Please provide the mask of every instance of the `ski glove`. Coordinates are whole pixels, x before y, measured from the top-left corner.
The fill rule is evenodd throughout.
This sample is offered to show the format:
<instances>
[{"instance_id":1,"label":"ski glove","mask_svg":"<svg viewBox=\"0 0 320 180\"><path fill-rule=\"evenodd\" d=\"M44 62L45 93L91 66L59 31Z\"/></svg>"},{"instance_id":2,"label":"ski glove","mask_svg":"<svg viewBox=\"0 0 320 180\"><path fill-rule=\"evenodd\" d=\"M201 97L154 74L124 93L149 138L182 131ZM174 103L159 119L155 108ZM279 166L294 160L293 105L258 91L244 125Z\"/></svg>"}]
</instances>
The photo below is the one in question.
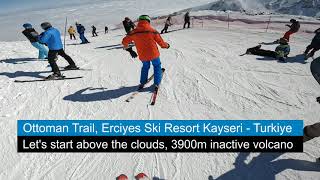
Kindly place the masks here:
<instances>
[{"instance_id":1,"label":"ski glove","mask_svg":"<svg viewBox=\"0 0 320 180\"><path fill-rule=\"evenodd\" d=\"M170 47L170 44L168 43L167 42L168 46L167 49L171 48Z\"/></svg>"},{"instance_id":2,"label":"ski glove","mask_svg":"<svg viewBox=\"0 0 320 180\"><path fill-rule=\"evenodd\" d=\"M128 51L130 54L132 58L137 58L138 56L136 52L131 48L129 48L125 50Z\"/></svg>"}]
</instances>

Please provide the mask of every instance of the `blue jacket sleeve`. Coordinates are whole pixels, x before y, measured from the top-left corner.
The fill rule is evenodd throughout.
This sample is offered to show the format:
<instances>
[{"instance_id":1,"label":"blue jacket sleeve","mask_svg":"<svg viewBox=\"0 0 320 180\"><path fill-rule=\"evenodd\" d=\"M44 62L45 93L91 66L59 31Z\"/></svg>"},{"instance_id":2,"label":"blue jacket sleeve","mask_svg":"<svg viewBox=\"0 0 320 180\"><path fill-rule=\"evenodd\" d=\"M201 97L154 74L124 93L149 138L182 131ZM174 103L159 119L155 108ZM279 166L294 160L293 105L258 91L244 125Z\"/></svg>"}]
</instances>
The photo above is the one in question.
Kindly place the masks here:
<instances>
[{"instance_id":1,"label":"blue jacket sleeve","mask_svg":"<svg viewBox=\"0 0 320 180\"><path fill-rule=\"evenodd\" d=\"M46 43L47 44L51 36L51 34L49 33L45 33L47 32L43 33L39 36L39 42L42 43Z\"/></svg>"}]
</instances>

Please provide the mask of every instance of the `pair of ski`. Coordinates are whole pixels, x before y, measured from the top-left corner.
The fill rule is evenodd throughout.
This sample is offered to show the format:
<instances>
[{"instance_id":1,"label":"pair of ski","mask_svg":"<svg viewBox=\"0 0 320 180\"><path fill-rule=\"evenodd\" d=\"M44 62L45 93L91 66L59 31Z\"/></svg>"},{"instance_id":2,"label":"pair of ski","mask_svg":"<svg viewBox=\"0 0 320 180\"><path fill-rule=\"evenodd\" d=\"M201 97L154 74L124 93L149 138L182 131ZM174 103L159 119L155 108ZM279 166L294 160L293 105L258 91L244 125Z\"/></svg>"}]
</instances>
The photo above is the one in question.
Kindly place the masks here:
<instances>
[{"instance_id":1,"label":"pair of ski","mask_svg":"<svg viewBox=\"0 0 320 180\"><path fill-rule=\"evenodd\" d=\"M63 80L67 80L78 79L83 78L83 76L71 77L60 76L62 77L56 79L52 79L42 78L30 80L17 80L13 81L16 83L20 83L35 82L50 81ZM77 69L72 69L75 70L85 70L80 68L79 68ZM62 71L71 71L69 70L59 70Z\"/></svg>"},{"instance_id":2,"label":"pair of ski","mask_svg":"<svg viewBox=\"0 0 320 180\"><path fill-rule=\"evenodd\" d=\"M154 91L153 92L151 97L151 101L150 105L153 105L151 106L155 105L157 99L159 88L160 87L155 87ZM131 94L125 101L127 102L131 102L131 100L132 100L145 88L143 87L139 87L136 91ZM154 73L153 75L149 77L145 85L151 82L154 78ZM162 68L162 75L164 74L165 70L166 69Z\"/></svg>"}]
</instances>

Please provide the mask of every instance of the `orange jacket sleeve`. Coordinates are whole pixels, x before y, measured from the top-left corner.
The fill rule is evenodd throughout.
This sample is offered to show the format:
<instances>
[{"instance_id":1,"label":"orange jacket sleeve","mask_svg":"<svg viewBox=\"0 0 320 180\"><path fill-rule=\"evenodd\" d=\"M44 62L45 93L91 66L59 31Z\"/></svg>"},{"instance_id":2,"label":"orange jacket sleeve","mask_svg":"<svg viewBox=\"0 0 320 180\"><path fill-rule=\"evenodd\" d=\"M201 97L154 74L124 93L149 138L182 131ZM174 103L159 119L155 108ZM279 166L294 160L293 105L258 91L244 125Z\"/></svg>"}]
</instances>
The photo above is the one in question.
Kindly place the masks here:
<instances>
[{"instance_id":1,"label":"orange jacket sleeve","mask_svg":"<svg viewBox=\"0 0 320 180\"><path fill-rule=\"evenodd\" d=\"M161 48L168 48L169 45L167 45L169 44L164 41L159 33L158 33L156 34L155 35L155 40Z\"/></svg>"},{"instance_id":2,"label":"orange jacket sleeve","mask_svg":"<svg viewBox=\"0 0 320 180\"><path fill-rule=\"evenodd\" d=\"M128 35L124 38L123 38L122 42L124 49L127 49L129 45L129 43L131 43L133 41L131 37Z\"/></svg>"}]
</instances>

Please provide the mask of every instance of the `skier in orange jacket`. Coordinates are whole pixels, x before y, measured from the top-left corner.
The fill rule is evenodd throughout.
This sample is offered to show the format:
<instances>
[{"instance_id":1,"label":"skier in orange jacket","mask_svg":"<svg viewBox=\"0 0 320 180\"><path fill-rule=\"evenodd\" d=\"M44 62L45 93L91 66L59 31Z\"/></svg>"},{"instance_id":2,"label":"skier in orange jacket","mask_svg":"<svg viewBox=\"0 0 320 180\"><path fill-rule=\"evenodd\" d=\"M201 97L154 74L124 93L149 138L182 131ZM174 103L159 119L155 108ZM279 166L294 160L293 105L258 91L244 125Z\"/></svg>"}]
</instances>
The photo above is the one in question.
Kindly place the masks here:
<instances>
[{"instance_id":1,"label":"skier in orange jacket","mask_svg":"<svg viewBox=\"0 0 320 180\"><path fill-rule=\"evenodd\" d=\"M123 39L122 43L125 49L130 53L133 58L136 58L139 54L139 58L143 64L141 71L140 84L139 89L142 89L146 83L148 78L148 72L150 67L150 63L152 63L154 70L154 83L157 89L162 79L162 71L160 57L160 53L158 49L158 45L162 48L169 49L170 45L164 41L158 32L150 25L151 19L148 15L140 15L139 20L137 27L132 31ZM138 55L134 52L130 46L129 48L129 43L131 43L134 42L137 49Z\"/></svg>"}]
</instances>

